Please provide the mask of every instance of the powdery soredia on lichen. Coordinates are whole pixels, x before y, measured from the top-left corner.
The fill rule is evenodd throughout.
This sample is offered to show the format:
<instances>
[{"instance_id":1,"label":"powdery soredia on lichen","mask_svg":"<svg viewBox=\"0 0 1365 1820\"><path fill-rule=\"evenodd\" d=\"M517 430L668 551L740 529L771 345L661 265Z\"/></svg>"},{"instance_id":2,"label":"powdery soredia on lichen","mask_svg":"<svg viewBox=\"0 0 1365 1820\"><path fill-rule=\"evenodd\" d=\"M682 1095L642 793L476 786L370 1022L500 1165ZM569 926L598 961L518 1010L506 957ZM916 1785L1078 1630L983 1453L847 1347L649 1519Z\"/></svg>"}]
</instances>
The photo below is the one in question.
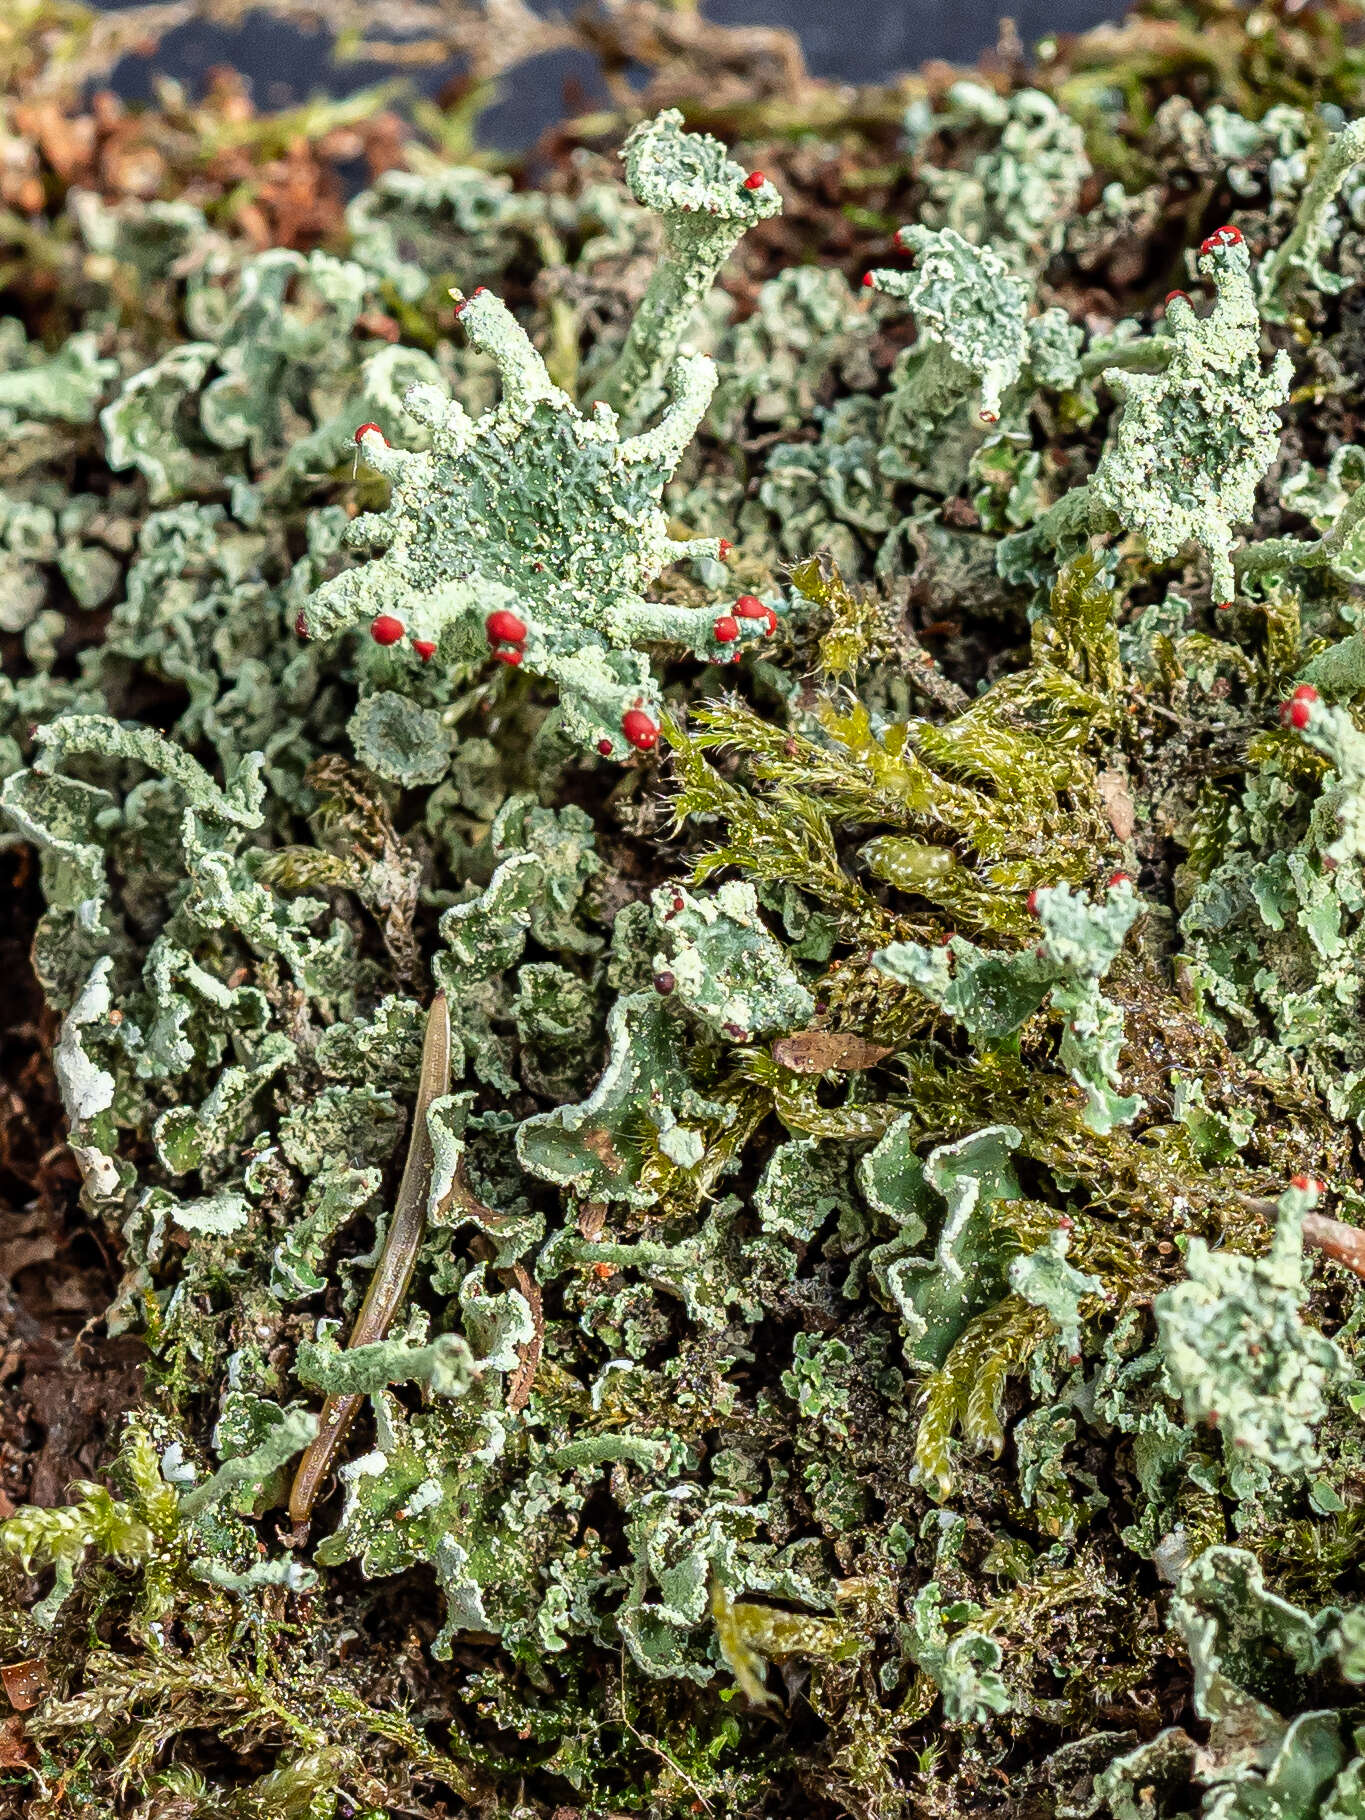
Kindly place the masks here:
<instances>
[{"instance_id":1,"label":"powdery soredia on lichen","mask_svg":"<svg viewBox=\"0 0 1365 1820\"><path fill-rule=\"evenodd\" d=\"M1192 1240L1187 1256L1188 1280L1162 1293L1155 1306L1166 1373L1192 1419L1222 1426L1235 1444L1283 1472L1304 1471L1319 1463L1313 1433L1326 1411L1327 1392L1346 1372L1346 1359L1338 1347L1302 1319L1305 1279L1302 1232L1303 1216L1317 1205L1319 1186L1304 1176L1289 1187L1279 1201L1274 1241L1264 1260L1210 1251L1202 1240Z\"/></svg>"},{"instance_id":2,"label":"powdery soredia on lichen","mask_svg":"<svg viewBox=\"0 0 1365 1820\"><path fill-rule=\"evenodd\" d=\"M998 421L1003 393L1018 380L1029 348L1025 326L1030 289L992 249L972 247L950 228L936 232L916 225L897 230L896 245L914 259L914 269L909 273L880 269L868 273L864 283L903 301L915 318L920 356L916 371L916 393L924 410L937 406L937 416L978 390L977 415L984 424Z\"/></svg>"},{"instance_id":3,"label":"powdery soredia on lichen","mask_svg":"<svg viewBox=\"0 0 1365 1820\"><path fill-rule=\"evenodd\" d=\"M723 263L749 227L780 212L782 202L776 187L759 171L747 173L728 156L723 145L711 136L683 132L681 112L670 108L634 127L621 150L628 185L635 198L661 216L665 240L665 252L635 313L622 353L599 389L632 428L656 408L668 368Z\"/></svg>"},{"instance_id":4,"label":"powdery soredia on lichen","mask_svg":"<svg viewBox=\"0 0 1365 1820\"><path fill-rule=\"evenodd\" d=\"M1214 311L1200 318L1189 300L1175 296L1166 309L1175 346L1167 369L1157 376L1109 371L1104 376L1123 407L1093 482L1097 498L1126 528L1142 532L1153 561L1170 561L1187 541L1199 542L1210 560L1215 602L1229 602L1235 591L1230 556L1234 529L1253 517L1256 487L1276 455L1281 428L1278 409L1287 399L1292 365L1286 352L1277 352L1267 372L1262 367L1260 326L1246 245L1236 229L1224 228L1202 245L1198 269L1216 285Z\"/></svg>"},{"instance_id":5,"label":"powdery soredia on lichen","mask_svg":"<svg viewBox=\"0 0 1365 1820\"><path fill-rule=\"evenodd\" d=\"M1092 480L1066 494L1035 526L998 546L1001 574L1024 576L1028 554L1047 542L1063 545L1090 530L1141 532L1153 562L1170 563L1190 541L1200 545L1211 563L1214 603L1228 605L1236 595L1232 553L1236 529L1253 518L1257 487L1275 458L1282 428L1278 412L1288 397L1293 363L1282 349L1265 369L1261 349L1261 328L1246 245L1238 228L1223 227L1202 243L1197 266L1218 293L1212 312L1201 317L1183 291L1166 300L1171 352L1155 374L1106 367L1103 377L1121 405Z\"/></svg>"}]
</instances>

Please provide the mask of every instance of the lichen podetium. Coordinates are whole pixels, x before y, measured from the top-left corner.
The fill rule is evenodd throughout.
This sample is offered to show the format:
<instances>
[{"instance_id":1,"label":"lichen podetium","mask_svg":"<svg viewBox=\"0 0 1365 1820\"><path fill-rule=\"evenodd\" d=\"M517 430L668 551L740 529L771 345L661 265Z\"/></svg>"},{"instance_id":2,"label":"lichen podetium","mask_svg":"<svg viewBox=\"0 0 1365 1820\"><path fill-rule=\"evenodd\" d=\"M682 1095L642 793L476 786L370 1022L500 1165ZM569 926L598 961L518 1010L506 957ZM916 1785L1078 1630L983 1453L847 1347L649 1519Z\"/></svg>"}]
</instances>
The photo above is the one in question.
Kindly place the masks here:
<instances>
[{"instance_id":1,"label":"lichen podetium","mask_svg":"<svg viewBox=\"0 0 1365 1820\"><path fill-rule=\"evenodd\" d=\"M9 1035L0 1172L18 1215L0 1321L0 1789L36 1820L326 1820L437 1813L494 1819L1348 1820L1365 1812L1364 1590L1365 658L1365 78L1355 5L1153 0L1107 31L983 67L839 89L801 75L783 39L645 0L573 24L475 7L457 26L472 85L397 120L389 90L257 117L238 91L81 112L92 59L169 19L32 2L25 50L0 31L0 846L35 980ZM611 103L518 161L469 150L470 125L506 57L578 36L614 71ZM387 52L414 61L457 27L419 7ZM385 55L380 16L337 0L346 45ZM347 204L335 168L361 144L380 173Z\"/></svg>"}]
</instances>

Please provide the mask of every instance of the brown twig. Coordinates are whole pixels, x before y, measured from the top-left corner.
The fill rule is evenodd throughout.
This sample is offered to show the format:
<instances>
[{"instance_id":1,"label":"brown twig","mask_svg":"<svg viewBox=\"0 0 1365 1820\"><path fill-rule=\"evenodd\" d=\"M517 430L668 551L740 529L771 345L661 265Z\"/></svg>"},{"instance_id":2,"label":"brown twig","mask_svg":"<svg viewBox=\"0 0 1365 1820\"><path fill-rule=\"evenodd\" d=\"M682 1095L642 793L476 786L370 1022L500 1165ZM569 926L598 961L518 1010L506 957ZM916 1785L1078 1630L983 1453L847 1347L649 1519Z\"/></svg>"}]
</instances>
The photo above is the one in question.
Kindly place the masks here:
<instances>
[{"instance_id":1,"label":"brown twig","mask_svg":"<svg viewBox=\"0 0 1365 1820\"><path fill-rule=\"evenodd\" d=\"M1337 1262L1365 1280L1365 1231L1357 1227L1310 1211L1303 1216L1302 1230L1304 1244ZM1273 1198L1238 1195L1239 1202L1269 1222L1274 1220L1278 1204Z\"/></svg>"},{"instance_id":2,"label":"brown twig","mask_svg":"<svg viewBox=\"0 0 1365 1820\"><path fill-rule=\"evenodd\" d=\"M438 991L428 1012L412 1131L406 1162L384 1246L348 1343L350 1349L383 1339L406 1299L426 1223L426 1207L435 1157L426 1118L432 1103L450 1091L450 1025L446 995ZM360 1392L326 1398L316 1436L302 1457L290 1493L289 1514L297 1529L306 1530L314 1502L364 1398Z\"/></svg>"}]
</instances>

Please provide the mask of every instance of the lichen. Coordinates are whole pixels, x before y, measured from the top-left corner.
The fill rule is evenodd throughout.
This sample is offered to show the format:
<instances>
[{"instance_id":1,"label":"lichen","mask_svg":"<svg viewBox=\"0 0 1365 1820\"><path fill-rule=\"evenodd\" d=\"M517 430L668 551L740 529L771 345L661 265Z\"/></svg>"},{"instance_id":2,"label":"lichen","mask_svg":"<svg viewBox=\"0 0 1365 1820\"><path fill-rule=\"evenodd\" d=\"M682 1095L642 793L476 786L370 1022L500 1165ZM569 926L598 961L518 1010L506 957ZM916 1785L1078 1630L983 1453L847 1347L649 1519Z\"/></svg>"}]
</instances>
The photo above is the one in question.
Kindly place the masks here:
<instances>
[{"instance_id":1,"label":"lichen","mask_svg":"<svg viewBox=\"0 0 1365 1820\"><path fill-rule=\"evenodd\" d=\"M1360 393L1365 187L1348 155L1365 92L1344 9L1163 4L989 79L834 91L684 9L622 8L535 32L594 35L614 99L542 146L540 167L468 150L485 84L413 104L424 140L375 123L373 94L271 121L180 98L101 124L77 187L49 159L21 245L15 173L60 144L57 119L16 98L0 29L0 238L12 247L0 344L0 776L4 853L38 986L19 991L0 1157L18 1214L0 1563L4 1770L39 1820L409 1813L1023 1816L1051 1820L1355 1814L1365 1616L1349 1601L1358 1574L1365 1107ZM104 28L38 2L32 52L60 42L80 72ZM308 160L356 146L387 171L344 205ZM117 192L120 147L152 134L165 178L155 201ZM668 113L613 110L655 60ZM1214 303L1160 295L1197 274Z\"/></svg>"}]
</instances>

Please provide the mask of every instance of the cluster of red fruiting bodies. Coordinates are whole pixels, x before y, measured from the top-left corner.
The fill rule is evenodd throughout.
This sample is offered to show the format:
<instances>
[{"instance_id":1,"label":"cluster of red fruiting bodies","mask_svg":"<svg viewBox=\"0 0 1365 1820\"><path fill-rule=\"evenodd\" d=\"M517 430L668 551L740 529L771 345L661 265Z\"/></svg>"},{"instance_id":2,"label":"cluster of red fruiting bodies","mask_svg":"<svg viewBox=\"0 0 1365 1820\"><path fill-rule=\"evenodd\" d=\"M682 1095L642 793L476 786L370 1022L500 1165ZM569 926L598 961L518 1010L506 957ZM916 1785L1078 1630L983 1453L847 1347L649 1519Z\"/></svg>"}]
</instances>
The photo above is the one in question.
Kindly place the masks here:
<instances>
[{"instance_id":1,"label":"cluster of red fruiting bodies","mask_svg":"<svg viewBox=\"0 0 1365 1820\"><path fill-rule=\"evenodd\" d=\"M514 668L522 665L527 627L519 615L507 608L490 611L484 623L494 659ZM765 636L777 630L777 614L754 595L744 594L736 600L731 613L718 616L713 629L716 640L723 645L735 643L740 637L740 620L761 620ZM636 750L649 751L657 744L659 728L639 703L622 714L622 735ZM381 613L371 622L370 633L375 642L386 648L398 644L406 634L406 626L396 615ZM437 641L413 638L413 649L425 664L436 654ZM357 448L362 446L365 435L374 430L389 447L380 425L368 421L353 432ZM718 539L718 557L723 563L734 549L728 539ZM302 611L295 620L295 630L300 637L308 637L306 618ZM745 188L756 189L767 179L757 171L745 183ZM613 740L604 738L598 742L598 751L605 756L613 751Z\"/></svg>"},{"instance_id":2,"label":"cluster of red fruiting bodies","mask_svg":"<svg viewBox=\"0 0 1365 1820\"><path fill-rule=\"evenodd\" d=\"M1317 691L1311 685L1303 684L1297 687L1290 698L1282 704L1279 711L1281 724L1299 730L1306 728L1311 718L1312 707L1320 698Z\"/></svg>"}]
</instances>

